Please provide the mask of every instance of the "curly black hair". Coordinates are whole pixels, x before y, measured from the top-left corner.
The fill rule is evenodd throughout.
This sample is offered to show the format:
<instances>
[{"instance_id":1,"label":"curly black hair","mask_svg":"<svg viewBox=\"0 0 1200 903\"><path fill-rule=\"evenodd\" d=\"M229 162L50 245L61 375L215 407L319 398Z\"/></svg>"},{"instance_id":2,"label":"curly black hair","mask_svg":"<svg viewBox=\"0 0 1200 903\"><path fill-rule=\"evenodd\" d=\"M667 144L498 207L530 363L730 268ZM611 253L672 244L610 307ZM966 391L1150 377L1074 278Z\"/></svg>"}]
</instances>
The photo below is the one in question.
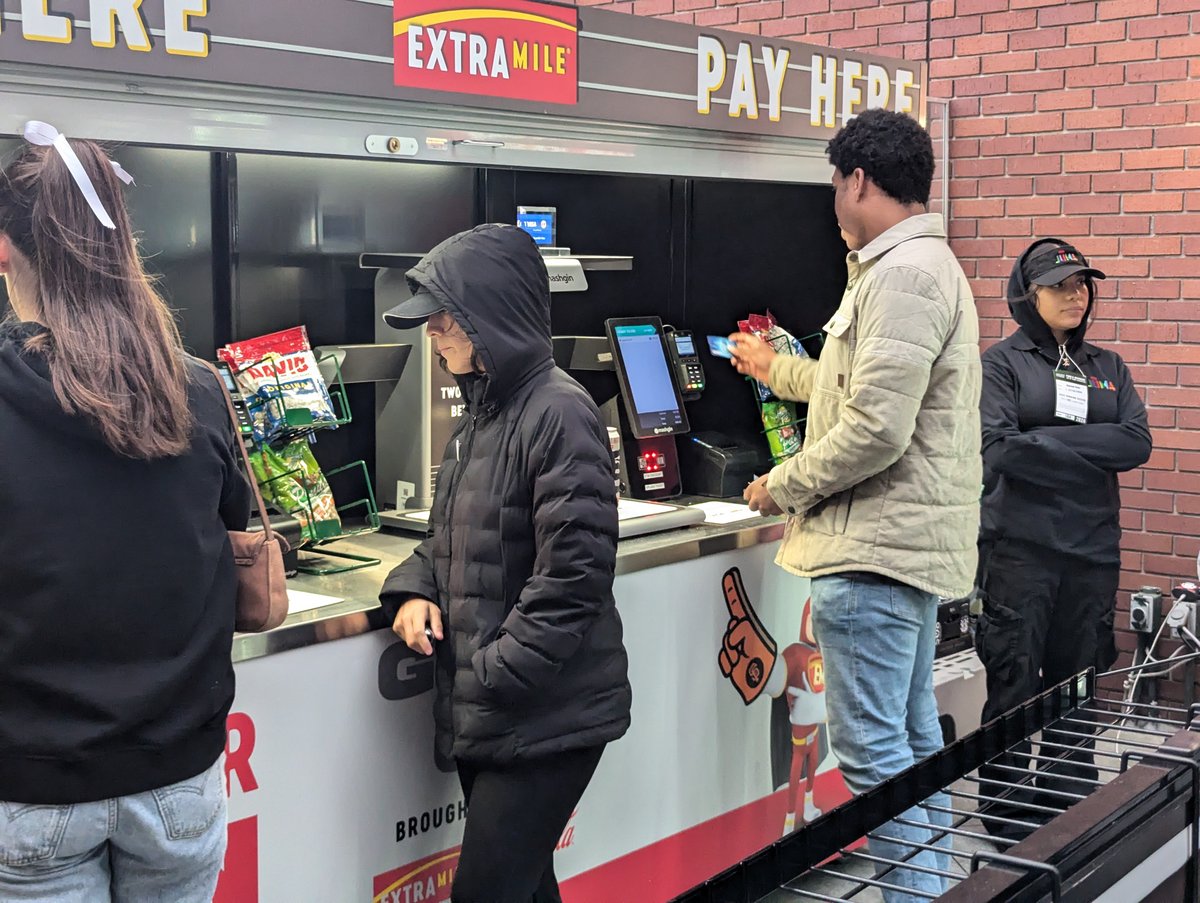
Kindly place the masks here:
<instances>
[{"instance_id":1,"label":"curly black hair","mask_svg":"<svg viewBox=\"0 0 1200 903\"><path fill-rule=\"evenodd\" d=\"M881 109L871 109L855 117L828 143L827 152L830 161L840 173L847 176L860 167L866 176L889 196L903 204L917 203L928 205L934 169L934 158L931 138L926 130L910 116Z\"/></svg>"}]
</instances>

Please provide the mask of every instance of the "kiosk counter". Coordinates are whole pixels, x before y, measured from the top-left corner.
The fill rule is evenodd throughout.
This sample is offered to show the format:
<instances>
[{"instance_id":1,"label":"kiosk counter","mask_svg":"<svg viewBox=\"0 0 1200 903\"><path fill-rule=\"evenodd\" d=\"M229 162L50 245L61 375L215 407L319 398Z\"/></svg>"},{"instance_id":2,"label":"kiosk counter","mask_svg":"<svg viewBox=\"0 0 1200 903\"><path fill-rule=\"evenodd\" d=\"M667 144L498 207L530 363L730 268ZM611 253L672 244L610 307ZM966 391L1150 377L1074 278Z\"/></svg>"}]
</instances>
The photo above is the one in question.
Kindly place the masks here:
<instances>
[{"instance_id":1,"label":"kiosk counter","mask_svg":"<svg viewBox=\"0 0 1200 903\"><path fill-rule=\"evenodd\" d=\"M631 730L606 750L599 769L560 841L555 867L570 903L666 900L783 835L792 751L785 681L767 685L773 663L786 668L785 650L799 642L808 581L787 574L772 563L784 525L778 518L757 518L726 525L703 525L620 542L614 592L625 630L634 696ZM234 639L238 694L229 720L230 846L216 903L264 900L448 901L465 809L456 774L440 770L433 756L433 661L414 654L389 630L376 599L384 575L416 546L415 540L376 533L353 540L356 551L382 560L381 566L337 575L292 578L296 609L278 630ZM824 810L849 797L823 741L821 765L815 778L815 805Z\"/></svg>"}]
</instances>

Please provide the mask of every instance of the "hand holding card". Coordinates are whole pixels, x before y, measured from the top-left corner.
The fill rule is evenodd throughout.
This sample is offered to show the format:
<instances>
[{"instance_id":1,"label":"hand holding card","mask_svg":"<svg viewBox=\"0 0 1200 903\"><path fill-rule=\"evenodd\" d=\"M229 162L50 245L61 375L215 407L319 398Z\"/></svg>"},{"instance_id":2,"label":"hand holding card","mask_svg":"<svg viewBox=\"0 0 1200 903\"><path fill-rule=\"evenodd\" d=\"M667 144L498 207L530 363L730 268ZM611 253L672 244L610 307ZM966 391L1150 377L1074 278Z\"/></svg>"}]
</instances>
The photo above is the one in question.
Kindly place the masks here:
<instances>
[{"instance_id":1,"label":"hand holding card","mask_svg":"<svg viewBox=\"0 0 1200 903\"><path fill-rule=\"evenodd\" d=\"M732 359L733 355L730 340L724 336L707 335L707 340L710 353L715 356L727 359Z\"/></svg>"}]
</instances>

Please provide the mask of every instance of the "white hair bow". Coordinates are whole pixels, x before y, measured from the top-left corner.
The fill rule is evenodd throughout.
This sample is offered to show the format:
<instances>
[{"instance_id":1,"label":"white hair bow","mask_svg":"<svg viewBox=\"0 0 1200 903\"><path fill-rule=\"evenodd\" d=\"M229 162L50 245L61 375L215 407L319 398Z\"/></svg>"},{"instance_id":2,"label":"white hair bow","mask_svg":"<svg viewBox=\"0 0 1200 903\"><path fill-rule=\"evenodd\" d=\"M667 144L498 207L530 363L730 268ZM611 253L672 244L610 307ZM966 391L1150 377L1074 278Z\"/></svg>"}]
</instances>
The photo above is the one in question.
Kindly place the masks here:
<instances>
[{"instance_id":1,"label":"white hair bow","mask_svg":"<svg viewBox=\"0 0 1200 903\"><path fill-rule=\"evenodd\" d=\"M51 125L38 121L28 121L24 128L24 136L27 141L38 146L53 146L59 154L98 220L108 229L114 229L115 225L100 199L93 183L66 137ZM117 177L125 184L134 184L133 178L118 162L109 160Z\"/></svg>"}]
</instances>

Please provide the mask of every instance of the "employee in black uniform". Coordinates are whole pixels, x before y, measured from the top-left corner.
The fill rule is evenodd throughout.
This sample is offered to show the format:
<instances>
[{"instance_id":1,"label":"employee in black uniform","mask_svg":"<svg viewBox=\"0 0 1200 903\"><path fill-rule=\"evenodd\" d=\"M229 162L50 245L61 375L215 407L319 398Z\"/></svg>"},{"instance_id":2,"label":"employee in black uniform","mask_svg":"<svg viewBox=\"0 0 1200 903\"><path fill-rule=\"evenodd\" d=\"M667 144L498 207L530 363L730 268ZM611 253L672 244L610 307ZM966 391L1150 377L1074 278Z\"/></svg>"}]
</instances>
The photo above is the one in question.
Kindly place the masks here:
<instances>
[{"instance_id":1,"label":"employee in black uniform","mask_svg":"<svg viewBox=\"0 0 1200 903\"><path fill-rule=\"evenodd\" d=\"M1049 687L1089 667L1106 670L1116 659L1113 622L1120 567L1119 474L1146 463L1152 448L1145 407L1120 356L1083 340L1095 306L1096 280L1106 278L1077 249L1057 238L1035 241L1014 264L1008 284L1008 305L1020 329L984 353L981 409L984 468L979 584L983 605L975 645L986 668L988 697L982 715L986 723ZM1019 838L1046 816L1028 808L994 805L989 812L1027 825L985 821L992 833ZM1089 784L1040 773L1036 783L1043 788L1086 794ZM1078 764L1055 767L1057 775L1096 778L1089 751L1074 755ZM1077 738L1058 734L1047 741L1091 747ZM1015 773L989 769L994 780L1014 781ZM1043 805L1052 795L1028 795L1021 800ZM1004 765L1025 767L1026 759L1007 757Z\"/></svg>"}]
</instances>

